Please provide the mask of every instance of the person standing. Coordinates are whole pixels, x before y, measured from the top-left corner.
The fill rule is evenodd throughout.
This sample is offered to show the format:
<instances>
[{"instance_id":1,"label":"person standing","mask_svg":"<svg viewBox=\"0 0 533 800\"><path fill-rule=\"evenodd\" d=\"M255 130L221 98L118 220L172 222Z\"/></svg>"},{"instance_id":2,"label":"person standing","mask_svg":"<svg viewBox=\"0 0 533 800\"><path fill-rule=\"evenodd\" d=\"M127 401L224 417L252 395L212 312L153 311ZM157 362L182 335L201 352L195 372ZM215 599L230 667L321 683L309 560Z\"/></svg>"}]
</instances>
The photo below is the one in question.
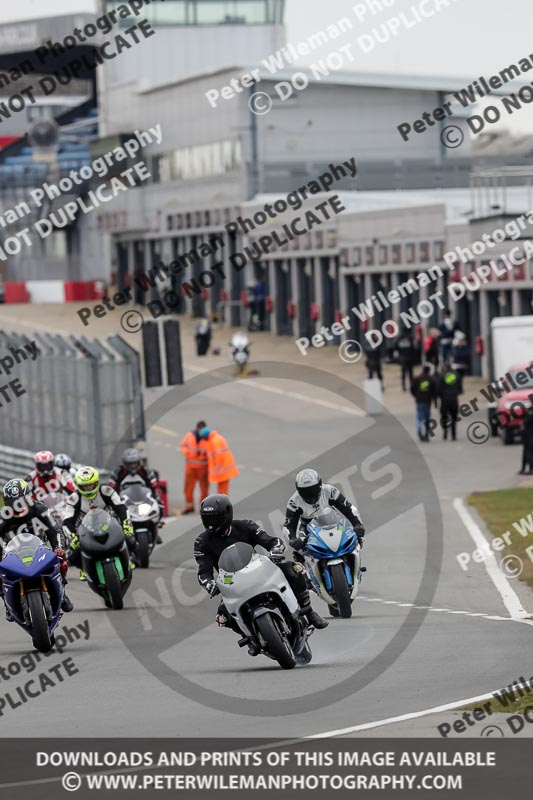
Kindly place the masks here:
<instances>
[{"instance_id":1,"label":"person standing","mask_svg":"<svg viewBox=\"0 0 533 800\"><path fill-rule=\"evenodd\" d=\"M431 409L431 403L435 401L435 407L437 407L437 391L435 381L431 374L431 367L426 364L423 368L421 374L415 377L411 384L410 390L416 402L416 425L417 431L420 441L425 442L429 442L429 424Z\"/></svg>"},{"instance_id":2,"label":"person standing","mask_svg":"<svg viewBox=\"0 0 533 800\"><path fill-rule=\"evenodd\" d=\"M374 375L380 380L382 388L384 390L383 382L381 362L382 355L381 346L373 347L368 343L365 348L365 353L366 359L365 363L368 371L368 379L373 379Z\"/></svg>"},{"instance_id":3,"label":"person standing","mask_svg":"<svg viewBox=\"0 0 533 800\"><path fill-rule=\"evenodd\" d=\"M199 430L199 437L204 446L207 457L208 482L217 484L217 494L229 495L229 486L230 480L238 476L239 471L227 441L222 435L206 426Z\"/></svg>"},{"instance_id":4,"label":"person standing","mask_svg":"<svg viewBox=\"0 0 533 800\"><path fill-rule=\"evenodd\" d=\"M406 378L409 382L408 385L410 386L413 380L413 368L416 361L417 352L412 334L405 328L401 333L396 345L398 350L398 358L401 369L401 376L402 390L407 392L406 385Z\"/></svg>"},{"instance_id":5,"label":"person standing","mask_svg":"<svg viewBox=\"0 0 533 800\"><path fill-rule=\"evenodd\" d=\"M446 440L448 435L450 429L452 441L456 441L456 429L459 410L459 397L463 390L462 385L462 379L459 373L452 369L448 363L444 365L444 368L439 380L437 388L441 403L440 408L440 420L443 431L443 439Z\"/></svg>"},{"instance_id":6,"label":"person standing","mask_svg":"<svg viewBox=\"0 0 533 800\"><path fill-rule=\"evenodd\" d=\"M448 364L451 352L452 344L455 333L458 328L458 323L453 321L450 310L445 308L443 319L439 326L441 356L443 364Z\"/></svg>"},{"instance_id":7,"label":"person standing","mask_svg":"<svg viewBox=\"0 0 533 800\"><path fill-rule=\"evenodd\" d=\"M526 412L522 424L523 447L522 454L522 462L519 474L533 474L533 407L529 407Z\"/></svg>"},{"instance_id":8,"label":"person standing","mask_svg":"<svg viewBox=\"0 0 533 800\"><path fill-rule=\"evenodd\" d=\"M424 351L427 362L435 367L435 370L439 365L439 332L436 328L432 328L428 331L428 335L424 341Z\"/></svg>"},{"instance_id":9,"label":"person standing","mask_svg":"<svg viewBox=\"0 0 533 800\"><path fill-rule=\"evenodd\" d=\"M194 492L198 482L200 486L200 503L209 493L207 454L205 448L205 443L200 436L200 430L207 428L204 420L197 422L195 429L187 433L183 438L180 444L180 449L185 458L184 489L185 502L184 515L194 513Z\"/></svg>"},{"instance_id":10,"label":"person standing","mask_svg":"<svg viewBox=\"0 0 533 800\"><path fill-rule=\"evenodd\" d=\"M465 334L457 330L453 341L451 355L451 362L452 368L460 374L463 379L469 370L470 354Z\"/></svg>"}]
</instances>

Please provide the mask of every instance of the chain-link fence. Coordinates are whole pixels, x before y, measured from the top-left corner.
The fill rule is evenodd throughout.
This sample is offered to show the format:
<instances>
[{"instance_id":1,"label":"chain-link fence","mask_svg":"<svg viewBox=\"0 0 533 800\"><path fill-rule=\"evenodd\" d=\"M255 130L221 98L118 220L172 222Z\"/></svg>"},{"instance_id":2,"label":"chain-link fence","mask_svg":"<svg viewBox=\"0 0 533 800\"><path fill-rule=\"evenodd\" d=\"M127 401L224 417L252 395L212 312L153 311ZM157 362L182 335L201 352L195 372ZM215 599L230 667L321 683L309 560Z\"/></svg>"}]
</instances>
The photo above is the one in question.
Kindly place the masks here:
<instances>
[{"instance_id":1,"label":"chain-link fence","mask_svg":"<svg viewBox=\"0 0 533 800\"><path fill-rule=\"evenodd\" d=\"M109 337L105 342L72 336L66 338L56 334L35 334L31 337L0 331L0 385L0 435L3 445L33 451L43 449L68 453L74 461L103 466L117 446L129 447L145 437L139 354L119 336Z\"/></svg>"}]
</instances>

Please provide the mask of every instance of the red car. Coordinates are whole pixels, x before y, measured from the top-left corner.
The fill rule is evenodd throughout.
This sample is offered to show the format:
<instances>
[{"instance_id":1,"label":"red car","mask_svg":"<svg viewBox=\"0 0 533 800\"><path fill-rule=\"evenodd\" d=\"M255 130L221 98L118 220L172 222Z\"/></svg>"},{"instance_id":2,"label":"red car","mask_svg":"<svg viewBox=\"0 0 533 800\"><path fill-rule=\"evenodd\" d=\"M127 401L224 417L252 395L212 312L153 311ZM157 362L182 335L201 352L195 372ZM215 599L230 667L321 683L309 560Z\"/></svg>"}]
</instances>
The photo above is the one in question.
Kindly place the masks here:
<instances>
[{"instance_id":1,"label":"red car","mask_svg":"<svg viewBox=\"0 0 533 800\"><path fill-rule=\"evenodd\" d=\"M510 376L513 383L517 387L502 395L497 404L497 416L499 424L499 429L503 444L508 445L514 441L515 435L519 434L522 420L527 409L532 405L533 389L533 371L530 363L511 367L507 372Z\"/></svg>"}]
</instances>

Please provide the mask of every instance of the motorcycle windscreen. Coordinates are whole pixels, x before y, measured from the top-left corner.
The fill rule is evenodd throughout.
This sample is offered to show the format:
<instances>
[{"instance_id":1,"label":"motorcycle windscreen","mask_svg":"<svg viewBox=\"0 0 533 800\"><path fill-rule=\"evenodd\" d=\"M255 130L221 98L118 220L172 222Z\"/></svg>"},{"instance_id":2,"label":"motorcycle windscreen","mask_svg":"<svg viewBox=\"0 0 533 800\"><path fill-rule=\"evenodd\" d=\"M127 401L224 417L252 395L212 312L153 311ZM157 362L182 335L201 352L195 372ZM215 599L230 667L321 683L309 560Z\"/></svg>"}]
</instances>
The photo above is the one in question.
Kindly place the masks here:
<instances>
[{"instance_id":1,"label":"motorcycle windscreen","mask_svg":"<svg viewBox=\"0 0 533 800\"><path fill-rule=\"evenodd\" d=\"M39 550L46 548L52 556L52 551L46 547L43 541L38 537L28 532L17 534L8 544L5 549L2 564L7 569L11 567L17 572L15 565L20 562L30 570L35 566L36 556ZM13 564L12 555L16 555L19 561L15 559Z\"/></svg>"},{"instance_id":2,"label":"motorcycle windscreen","mask_svg":"<svg viewBox=\"0 0 533 800\"><path fill-rule=\"evenodd\" d=\"M130 485L126 485L121 492L123 498L127 504L132 503L143 503L147 502L151 503L152 495L146 485L132 484Z\"/></svg>"},{"instance_id":3,"label":"motorcycle windscreen","mask_svg":"<svg viewBox=\"0 0 533 800\"><path fill-rule=\"evenodd\" d=\"M342 520L342 516L332 508L331 507L321 510L313 521L316 525L322 529L335 528Z\"/></svg>"},{"instance_id":4,"label":"motorcycle windscreen","mask_svg":"<svg viewBox=\"0 0 533 800\"><path fill-rule=\"evenodd\" d=\"M54 508L61 505L64 501L64 497L60 494L56 493L50 493L43 497L41 501L45 505L50 509Z\"/></svg>"},{"instance_id":5,"label":"motorcycle windscreen","mask_svg":"<svg viewBox=\"0 0 533 800\"><path fill-rule=\"evenodd\" d=\"M121 547L124 541L124 534L121 524L106 511L102 509L94 509L89 511L83 519L78 530L78 535L83 550L89 553L99 553L112 549Z\"/></svg>"},{"instance_id":6,"label":"motorcycle windscreen","mask_svg":"<svg viewBox=\"0 0 533 800\"><path fill-rule=\"evenodd\" d=\"M229 546L223 551L219 559L219 569L229 573L235 573L245 568L250 562L254 554L254 550L252 546L243 542L239 542Z\"/></svg>"}]
</instances>

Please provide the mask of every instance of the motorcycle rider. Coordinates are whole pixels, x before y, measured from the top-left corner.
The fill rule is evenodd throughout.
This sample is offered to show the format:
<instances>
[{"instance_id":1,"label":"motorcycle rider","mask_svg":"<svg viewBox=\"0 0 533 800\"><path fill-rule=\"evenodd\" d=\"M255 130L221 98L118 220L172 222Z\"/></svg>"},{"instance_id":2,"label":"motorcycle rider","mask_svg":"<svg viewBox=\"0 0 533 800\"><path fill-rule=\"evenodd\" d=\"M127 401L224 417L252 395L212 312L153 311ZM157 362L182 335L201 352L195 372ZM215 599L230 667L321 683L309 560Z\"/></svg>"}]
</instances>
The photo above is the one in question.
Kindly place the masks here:
<instances>
[{"instance_id":1,"label":"motorcycle rider","mask_svg":"<svg viewBox=\"0 0 533 800\"><path fill-rule=\"evenodd\" d=\"M135 448L128 448L123 452L121 463L112 474L108 484L120 494L122 483L127 476L138 476L149 489L156 500L160 508L160 519L162 519L164 512L163 504L160 496L158 482L156 474L154 470L148 468L143 461L140 451ZM158 545L162 543L162 540L158 533L157 540ZM160 528L165 523L160 523Z\"/></svg>"},{"instance_id":2,"label":"motorcycle rider","mask_svg":"<svg viewBox=\"0 0 533 800\"><path fill-rule=\"evenodd\" d=\"M295 484L296 490L288 501L283 531L288 538L290 546L296 551L304 550L308 535L306 528L307 523L316 516L318 512L330 506L341 512L351 524L362 548L364 539L365 529L361 521L358 508L349 502L335 486L323 483L319 473L313 469L304 469L297 474Z\"/></svg>"},{"instance_id":3,"label":"motorcycle rider","mask_svg":"<svg viewBox=\"0 0 533 800\"><path fill-rule=\"evenodd\" d=\"M213 570L217 569L220 556L227 547L238 542L244 542L254 547L259 545L269 551L291 587L300 606L301 614L306 616L309 623L319 630L330 624L311 608L309 592L306 587L303 565L284 560L285 546L281 539L270 536L252 520L234 520L232 503L227 495L215 494L207 497L202 501L200 512L201 519L205 529L196 539L194 545L194 556L198 564L198 581L212 598L218 593ZM217 624L221 627L230 627L242 636L242 632L220 602L216 618ZM249 643L249 655L258 655L260 650L255 643Z\"/></svg>"},{"instance_id":4,"label":"motorcycle rider","mask_svg":"<svg viewBox=\"0 0 533 800\"><path fill-rule=\"evenodd\" d=\"M71 477L66 475L55 465L53 452L44 450L36 453L34 459L35 463L35 467L27 477L26 481L31 484L34 497L36 500L40 500L46 495L52 493L65 494L69 495L75 493L75 487Z\"/></svg>"},{"instance_id":5,"label":"motorcycle rider","mask_svg":"<svg viewBox=\"0 0 533 800\"><path fill-rule=\"evenodd\" d=\"M116 515L122 524L130 555L136 550L136 545L133 526L129 520L126 507L115 490L109 485L100 485L100 479L98 471L90 466L82 466L77 471L75 477L76 492L68 498L66 510L63 521L64 528L71 536L69 548L69 562L80 569L80 579L85 581L85 576L81 567L81 560L80 543L76 531L78 525L88 511L97 508L106 510Z\"/></svg>"},{"instance_id":6,"label":"motorcycle rider","mask_svg":"<svg viewBox=\"0 0 533 800\"><path fill-rule=\"evenodd\" d=\"M63 534L61 530L54 522L48 511L47 505L33 499L31 485L23 479L11 479L5 485L2 492L4 505L0 513L0 543L5 544L5 537L28 531L41 538L45 539L58 557L64 584L66 584L67 563L64 548ZM73 604L64 591L61 608L65 613L73 610ZM6 621L13 621L12 617L6 606Z\"/></svg>"},{"instance_id":7,"label":"motorcycle rider","mask_svg":"<svg viewBox=\"0 0 533 800\"><path fill-rule=\"evenodd\" d=\"M61 471L65 478L73 479L75 475L76 471L72 466L71 458L68 454L64 453L60 453L55 456L54 461L54 465Z\"/></svg>"}]
</instances>

